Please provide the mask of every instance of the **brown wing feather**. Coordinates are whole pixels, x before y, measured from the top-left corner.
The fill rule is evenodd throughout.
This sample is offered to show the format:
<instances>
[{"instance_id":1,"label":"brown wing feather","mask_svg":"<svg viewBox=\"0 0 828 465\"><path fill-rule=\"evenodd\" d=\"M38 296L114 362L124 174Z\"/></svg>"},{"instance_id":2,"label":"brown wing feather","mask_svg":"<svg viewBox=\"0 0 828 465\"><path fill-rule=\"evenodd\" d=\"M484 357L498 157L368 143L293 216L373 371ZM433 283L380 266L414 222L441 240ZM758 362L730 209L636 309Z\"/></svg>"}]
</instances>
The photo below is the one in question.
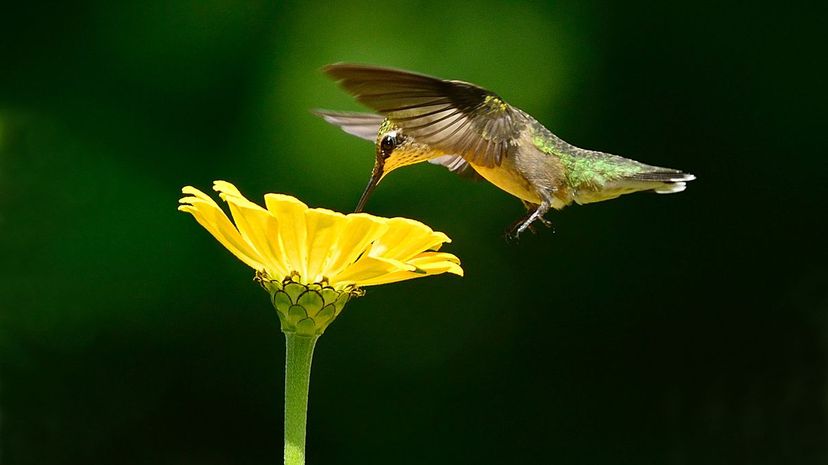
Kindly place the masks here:
<instances>
[{"instance_id":1,"label":"brown wing feather","mask_svg":"<svg viewBox=\"0 0 828 465\"><path fill-rule=\"evenodd\" d=\"M334 79L360 102L389 117L408 134L425 143L449 153L458 154L470 162L488 167L499 166L504 158L510 156L516 149L519 136L526 123L523 113L510 106L494 93L467 82L443 80L433 77L401 70L363 65L341 63L325 66L324 71Z\"/></svg>"}]
</instances>

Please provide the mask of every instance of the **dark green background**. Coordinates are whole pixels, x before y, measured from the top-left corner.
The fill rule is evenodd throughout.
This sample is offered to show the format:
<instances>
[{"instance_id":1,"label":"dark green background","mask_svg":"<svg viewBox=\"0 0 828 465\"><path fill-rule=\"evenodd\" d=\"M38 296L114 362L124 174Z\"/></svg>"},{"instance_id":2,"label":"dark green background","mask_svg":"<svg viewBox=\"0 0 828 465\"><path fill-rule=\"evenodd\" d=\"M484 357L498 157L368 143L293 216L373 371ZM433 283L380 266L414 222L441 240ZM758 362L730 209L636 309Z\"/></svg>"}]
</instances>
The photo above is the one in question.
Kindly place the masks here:
<instances>
[{"instance_id":1,"label":"dark green background","mask_svg":"<svg viewBox=\"0 0 828 465\"><path fill-rule=\"evenodd\" d=\"M532 114L569 142L691 172L699 177L684 193L672 196L638 195L553 213L554 228L510 246L502 238L503 229L523 213L519 202L486 183L469 182L434 166L417 166L389 175L368 205L371 213L417 218L454 238L448 250L462 257L466 278L444 276L376 288L350 306L318 344L311 390L309 464L542 463L569 464L825 464L828 408L828 248L826 244L826 126L824 13L816 4L698 3L503 2L353 1L284 4L195 0L174 2L21 3L0 12L0 457L1 464L272 464L281 462L283 341L275 313L248 270L175 205L183 184L208 190L213 179L228 179L257 202L265 192L289 192L310 204L345 211L352 209L371 171L373 148L311 116L309 108L360 109L319 71L325 63L351 61L388 65L479 83Z\"/></svg>"}]
</instances>

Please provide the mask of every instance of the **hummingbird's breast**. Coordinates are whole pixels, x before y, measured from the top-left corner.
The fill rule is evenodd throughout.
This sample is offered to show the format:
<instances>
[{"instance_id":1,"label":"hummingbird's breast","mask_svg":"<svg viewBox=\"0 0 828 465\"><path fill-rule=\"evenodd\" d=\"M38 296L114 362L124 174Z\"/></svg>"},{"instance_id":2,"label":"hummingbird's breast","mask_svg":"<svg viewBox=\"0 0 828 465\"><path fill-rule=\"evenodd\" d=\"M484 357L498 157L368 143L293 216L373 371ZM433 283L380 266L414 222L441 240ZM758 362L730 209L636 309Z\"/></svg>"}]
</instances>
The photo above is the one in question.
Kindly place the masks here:
<instances>
[{"instance_id":1,"label":"hummingbird's breast","mask_svg":"<svg viewBox=\"0 0 828 465\"><path fill-rule=\"evenodd\" d=\"M540 204L540 198L530 183L514 166L514 159L510 158L505 158L500 166L490 167L469 163L482 177L504 191L525 201L531 203L536 204Z\"/></svg>"},{"instance_id":2,"label":"hummingbird's breast","mask_svg":"<svg viewBox=\"0 0 828 465\"><path fill-rule=\"evenodd\" d=\"M545 153L536 147L532 140L532 133L527 131L520 140L519 148L512 156L504 158L500 166L488 167L471 164L474 169L484 178L501 189L527 202L538 205L542 203L541 191L548 197L552 197L552 208L560 209L572 202L571 191L566 184L565 169L558 157Z\"/></svg>"}]
</instances>

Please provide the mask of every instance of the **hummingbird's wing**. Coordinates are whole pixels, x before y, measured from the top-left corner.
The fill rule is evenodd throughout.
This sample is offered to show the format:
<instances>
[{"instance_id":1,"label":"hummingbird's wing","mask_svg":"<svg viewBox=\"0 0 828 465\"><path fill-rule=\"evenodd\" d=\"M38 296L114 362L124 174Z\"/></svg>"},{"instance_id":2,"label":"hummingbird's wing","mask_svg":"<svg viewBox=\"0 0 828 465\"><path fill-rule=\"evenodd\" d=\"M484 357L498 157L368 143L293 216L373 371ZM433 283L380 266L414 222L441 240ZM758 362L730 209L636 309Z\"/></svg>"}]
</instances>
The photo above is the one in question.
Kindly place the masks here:
<instances>
[{"instance_id":1,"label":"hummingbird's wing","mask_svg":"<svg viewBox=\"0 0 828 465\"><path fill-rule=\"evenodd\" d=\"M406 133L420 142L449 153L458 155L475 164L490 167L499 166L504 158L511 156L518 147L518 139L527 122L525 115L505 102L496 94L468 82L446 80L401 70L363 65L340 63L326 66L323 70L335 80L359 101L388 117Z\"/></svg>"},{"instance_id":2,"label":"hummingbird's wing","mask_svg":"<svg viewBox=\"0 0 828 465\"><path fill-rule=\"evenodd\" d=\"M344 112L316 109L311 112L321 117L328 123L338 126L345 132L372 142L376 141L380 126L386 117L372 113Z\"/></svg>"},{"instance_id":3,"label":"hummingbird's wing","mask_svg":"<svg viewBox=\"0 0 828 465\"><path fill-rule=\"evenodd\" d=\"M443 166L453 173L472 179L482 179L482 177L471 167L466 159L459 155L445 155L438 157L427 160L429 163Z\"/></svg>"},{"instance_id":4,"label":"hummingbird's wing","mask_svg":"<svg viewBox=\"0 0 828 465\"><path fill-rule=\"evenodd\" d=\"M381 125L385 117L377 114L354 112L346 112L318 109L313 109L312 113L323 118L326 122L338 126L345 132L375 143ZM481 178L461 155L445 155L428 160L430 163L446 167L450 171L465 177L476 178Z\"/></svg>"}]
</instances>

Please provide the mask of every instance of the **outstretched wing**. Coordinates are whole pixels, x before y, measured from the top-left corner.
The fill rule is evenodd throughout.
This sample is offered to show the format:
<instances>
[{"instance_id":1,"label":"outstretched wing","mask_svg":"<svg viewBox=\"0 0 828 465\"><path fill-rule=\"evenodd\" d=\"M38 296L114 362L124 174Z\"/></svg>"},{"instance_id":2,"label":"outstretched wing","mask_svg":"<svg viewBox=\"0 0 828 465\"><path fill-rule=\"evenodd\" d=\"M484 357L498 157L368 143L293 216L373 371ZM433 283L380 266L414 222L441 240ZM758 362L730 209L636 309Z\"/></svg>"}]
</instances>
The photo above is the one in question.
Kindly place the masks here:
<instances>
[{"instance_id":1,"label":"outstretched wing","mask_svg":"<svg viewBox=\"0 0 828 465\"><path fill-rule=\"evenodd\" d=\"M316 109L311 112L323 118L326 122L339 127L345 132L375 143L378 132L385 117L377 114L354 112L345 112ZM444 166L450 171L465 177L474 178L480 177L463 157L456 155L445 155L429 160L430 163Z\"/></svg>"},{"instance_id":2,"label":"outstretched wing","mask_svg":"<svg viewBox=\"0 0 828 465\"><path fill-rule=\"evenodd\" d=\"M409 135L415 137L418 141L452 154L456 154L473 163L489 167L499 166L504 158L512 155L516 149L520 133L526 124L526 116L520 111L510 106L494 93L467 82L440 79L420 74L395 69L353 64L340 63L326 66L322 69L359 101L391 119Z\"/></svg>"},{"instance_id":3,"label":"outstretched wing","mask_svg":"<svg viewBox=\"0 0 828 465\"><path fill-rule=\"evenodd\" d=\"M456 155L445 155L430 159L427 161L432 164L444 166L451 172L470 179L483 179L469 164L462 156Z\"/></svg>"},{"instance_id":4,"label":"outstretched wing","mask_svg":"<svg viewBox=\"0 0 828 465\"><path fill-rule=\"evenodd\" d=\"M328 123L338 126L345 132L375 143L380 126L386 117L380 115L371 113L347 112L342 112L318 109L311 112L321 117Z\"/></svg>"}]
</instances>

